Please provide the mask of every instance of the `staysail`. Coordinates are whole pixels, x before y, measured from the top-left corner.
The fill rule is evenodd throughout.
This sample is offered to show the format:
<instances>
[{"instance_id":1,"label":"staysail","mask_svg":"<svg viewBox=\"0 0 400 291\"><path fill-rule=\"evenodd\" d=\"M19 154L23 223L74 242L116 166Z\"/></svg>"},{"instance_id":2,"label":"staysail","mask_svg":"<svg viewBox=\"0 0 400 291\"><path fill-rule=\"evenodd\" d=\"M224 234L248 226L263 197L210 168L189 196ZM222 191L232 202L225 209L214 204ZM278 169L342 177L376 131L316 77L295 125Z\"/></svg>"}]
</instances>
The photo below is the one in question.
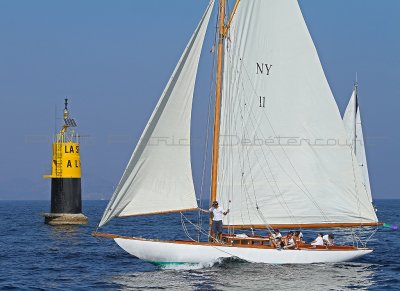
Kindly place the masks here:
<instances>
[{"instance_id":1,"label":"staysail","mask_svg":"<svg viewBox=\"0 0 400 291\"><path fill-rule=\"evenodd\" d=\"M102 217L99 226L103 225L113 217L167 212L177 210L193 209L197 207L192 175L190 156L190 124L193 94L200 54L205 35L214 2L211 0L202 18L191 38L156 106L133 153L121 179Z\"/></svg>"},{"instance_id":2,"label":"staysail","mask_svg":"<svg viewBox=\"0 0 400 291\"><path fill-rule=\"evenodd\" d=\"M367 162L364 143L363 133L361 121L361 115L359 106L358 101L357 86L354 86L352 94L344 114L343 119L344 124L348 135L348 140L351 144L357 160L363 180L363 184L369 196L370 201L372 202L372 198L370 185L369 178Z\"/></svg>"},{"instance_id":3,"label":"staysail","mask_svg":"<svg viewBox=\"0 0 400 291\"><path fill-rule=\"evenodd\" d=\"M296 0L277 1L273 0L253 0L240 2L225 43L218 171L217 198L225 208L230 208L230 214L225 217L224 224L234 226L291 225L295 226L319 224L373 224L378 220L362 181L358 166L350 146L346 144L346 134L341 117L323 70L316 50Z\"/></svg>"}]
</instances>

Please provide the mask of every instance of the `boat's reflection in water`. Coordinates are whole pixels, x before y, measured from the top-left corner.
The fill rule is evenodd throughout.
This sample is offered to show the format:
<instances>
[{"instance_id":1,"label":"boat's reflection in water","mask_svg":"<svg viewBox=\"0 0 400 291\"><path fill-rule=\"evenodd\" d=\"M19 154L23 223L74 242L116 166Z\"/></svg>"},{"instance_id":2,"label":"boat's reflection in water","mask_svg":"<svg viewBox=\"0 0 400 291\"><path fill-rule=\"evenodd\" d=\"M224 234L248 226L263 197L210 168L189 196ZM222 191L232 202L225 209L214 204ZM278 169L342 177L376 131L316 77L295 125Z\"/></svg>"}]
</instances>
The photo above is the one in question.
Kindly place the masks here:
<instances>
[{"instance_id":1,"label":"boat's reflection in water","mask_svg":"<svg viewBox=\"0 0 400 291\"><path fill-rule=\"evenodd\" d=\"M211 267L195 265L179 265L162 268L153 272L130 273L112 278L112 283L125 288L133 289L160 288L186 290L201 289L226 290L230 289L263 290L269 289L282 290L326 290L365 289L374 286L374 277L377 266L371 264L359 263L292 265L277 265L255 264L230 259Z\"/></svg>"}]
</instances>

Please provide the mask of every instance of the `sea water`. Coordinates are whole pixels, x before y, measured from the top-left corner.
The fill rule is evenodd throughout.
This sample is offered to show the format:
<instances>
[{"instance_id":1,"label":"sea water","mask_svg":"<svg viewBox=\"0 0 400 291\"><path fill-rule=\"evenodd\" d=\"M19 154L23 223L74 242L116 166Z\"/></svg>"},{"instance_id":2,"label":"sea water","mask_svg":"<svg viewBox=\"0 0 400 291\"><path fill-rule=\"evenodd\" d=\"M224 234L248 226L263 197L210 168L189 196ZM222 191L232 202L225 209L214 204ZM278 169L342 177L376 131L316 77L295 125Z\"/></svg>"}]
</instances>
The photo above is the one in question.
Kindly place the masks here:
<instances>
[{"instance_id":1,"label":"sea water","mask_svg":"<svg viewBox=\"0 0 400 291\"><path fill-rule=\"evenodd\" d=\"M380 227L367 246L376 249L373 253L354 262L334 264L290 265L271 265L250 263L236 259L226 259L204 264L156 266L133 257L118 247L112 239L96 238L91 236L106 205L106 201L83 201L84 212L89 218L89 224L82 226L63 226L57 227L46 225L40 214L49 210L49 201L0 201L0 289L74 290L85 289L126 289L135 290L156 289L179 290L295 290L389 289L400 290L400 230L393 230L388 227ZM182 226L182 218L180 214L161 215L122 219L115 219L100 231L120 234L165 239L186 239ZM376 204L380 221L390 224L400 224L400 200L378 200ZM350 243L352 234L343 232L335 232L337 240ZM197 239L197 233L192 225L186 222L186 226L192 238ZM314 238L316 230L305 231L305 238L310 241ZM197 213L187 214L187 218L196 223L198 219ZM203 215L203 225L207 225L207 217ZM360 235L368 235L361 231Z\"/></svg>"}]
</instances>

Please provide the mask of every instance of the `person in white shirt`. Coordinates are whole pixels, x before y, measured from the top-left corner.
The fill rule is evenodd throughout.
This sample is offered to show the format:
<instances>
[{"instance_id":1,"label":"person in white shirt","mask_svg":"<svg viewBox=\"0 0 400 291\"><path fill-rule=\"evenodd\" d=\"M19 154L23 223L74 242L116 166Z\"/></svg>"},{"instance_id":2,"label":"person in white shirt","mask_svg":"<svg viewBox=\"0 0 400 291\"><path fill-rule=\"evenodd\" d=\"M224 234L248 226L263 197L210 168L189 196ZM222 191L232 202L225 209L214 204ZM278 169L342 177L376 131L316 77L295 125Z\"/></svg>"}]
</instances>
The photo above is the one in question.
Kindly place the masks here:
<instances>
[{"instance_id":1,"label":"person in white shirt","mask_svg":"<svg viewBox=\"0 0 400 291\"><path fill-rule=\"evenodd\" d=\"M316 246L323 246L324 244L323 238L323 234L322 233L318 233L318 234L317 238L313 241L312 240L311 245Z\"/></svg>"},{"instance_id":2,"label":"person in white shirt","mask_svg":"<svg viewBox=\"0 0 400 291\"><path fill-rule=\"evenodd\" d=\"M276 248L280 248L282 243L282 236L279 230L280 229L274 229L270 237L270 242L271 246Z\"/></svg>"},{"instance_id":3,"label":"person in white shirt","mask_svg":"<svg viewBox=\"0 0 400 291\"><path fill-rule=\"evenodd\" d=\"M327 234L323 236L323 240L325 245L329 246L333 246L334 244L334 235L332 234Z\"/></svg>"},{"instance_id":4,"label":"person in white shirt","mask_svg":"<svg viewBox=\"0 0 400 291\"><path fill-rule=\"evenodd\" d=\"M209 210L211 216L212 214L212 221L211 236L220 241L222 241L223 224L222 221L223 215L227 215L229 213L229 209L226 211L224 211L223 207L219 205L217 201L214 201L211 208Z\"/></svg>"}]
</instances>

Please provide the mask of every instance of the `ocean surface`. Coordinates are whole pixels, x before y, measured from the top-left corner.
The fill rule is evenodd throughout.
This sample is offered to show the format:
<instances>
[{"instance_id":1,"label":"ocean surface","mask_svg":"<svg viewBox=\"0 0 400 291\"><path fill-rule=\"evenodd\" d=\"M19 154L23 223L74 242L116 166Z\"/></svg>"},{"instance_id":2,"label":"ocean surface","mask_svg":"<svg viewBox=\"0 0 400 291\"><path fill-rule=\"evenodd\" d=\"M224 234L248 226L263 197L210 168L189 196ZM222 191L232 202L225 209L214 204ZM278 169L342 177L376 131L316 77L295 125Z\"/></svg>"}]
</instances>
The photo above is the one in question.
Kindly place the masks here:
<instances>
[{"instance_id":1,"label":"ocean surface","mask_svg":"<svg viewBox=\"0 0 400 291\"><path fill-rule=\"evenodd\" d=\"M106 201L83 201L83 213L89 217L89 225L57 227L46 225L41 214L49 210L49 201L0 201L0 289L73 290L102 289L133 290L161 289L174 290L335 290L361 289L368 290L400 290L400 230L394 230L387 227L380 227L367 246L374 248L374 252L354 262L334 264L290 265L276 265L256 264L234 259L223 260L205 265L182 265L166 267L158 267L131 256L118 247L111 239L95 238L91 236L106 205ZM114 220L103 228L102 232L166 239L185 238L180 214L171 214L162 216L140 217ZM376 204L380 221L390 224L400 224L400 200L378 200ZM345 242L350 240L350 234L343 232L335 232L337 240ZM316 231L305 232L306 241L313 239ZM197 221L197 213L186 214L193 221ZM196 232L187 224L190 234L196 238ZM359 233L366 238L367 234L363 231Z\"/></svg>"}]
</instances>

